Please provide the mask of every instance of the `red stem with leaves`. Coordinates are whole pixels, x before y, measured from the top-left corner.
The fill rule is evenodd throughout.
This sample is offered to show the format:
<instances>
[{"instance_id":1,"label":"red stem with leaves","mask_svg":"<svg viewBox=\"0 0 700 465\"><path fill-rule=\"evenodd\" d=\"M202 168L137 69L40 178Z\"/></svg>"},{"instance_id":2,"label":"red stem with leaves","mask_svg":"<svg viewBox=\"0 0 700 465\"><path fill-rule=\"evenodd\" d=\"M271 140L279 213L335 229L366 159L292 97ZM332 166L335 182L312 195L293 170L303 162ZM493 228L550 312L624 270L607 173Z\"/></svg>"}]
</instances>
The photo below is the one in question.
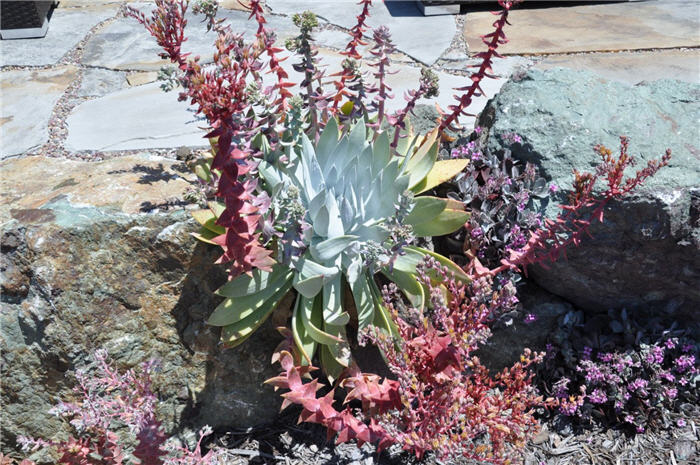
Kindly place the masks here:
<instances>
[{"instance_id":1,"label":"red stem with leaves","mask_svg":"<svg viewBox=\"0 0 700 465\"><path fill-rule=\"evenodd\" d=\"M574 172L573 192L569 197L569 204L560 206L563 210L554 220L546 219L544 227L533 232L525 246L519 250L511 250L508 258L501 261L502 265L492 270L484 270L489 274L494 275L509 269L522 268L525 273L528 265L556 260L560 255L565 255L565 249L571 245L578 246L584 235L590 236L589 230L593 221L602 222L605 208L610 201L625 196L640 186L643 182L669 163L671 156L670 148L659 160L649 161L646 167L636 172L634 177L624 180L624 172L627 167L634 164L634 158L628 154L629 142L627 137L620 137L620 154L616 159L610 150L600 144L594 148L602 160L595 174ZM593 195L595 184L601 177L605 179L606 189L599 195Z\"/></svg>"},{"instance_id":2,"label":"red stem with leaves","mask_svg":"<svg viewBox=\"0 0 700 465\"><path fill-rule=\"evenodd\" d=\"M481 37L483 42L488 47L487 51L479 52L475 56L482 59L481 64L472 66L478 66L478 70L470 76L472 82L471 85L454 89L463 92L457 104L447 107L452 111L448 114L444 113L444 117L440 123L439 130L443 131L447 129L457 130L458 120L461 115L470 116L475 116L466 113L466 109L470 106L475 96L484 95L484 92L481 88L480 83L485 78L496 78L491 67L493 58L497 58L502 56L496 51L498 46L507 43L507 38L504 32L510 10L516 4L521 2L521 0L499 0L499 3L503 9L499 12L493 12L494 15L498 15L498 19L493 23L495 30L488 34Z\"/></svg>"},{"instance_id":3,"label":"red stem with leaves","mask_svg":"<svg viewBox=\"0 0 700 465\"><path fill-rule=\"evenodd\" d=\"M272 49L264 28L264 18L259 3L252 15L259 23L258 33L266 35L256 44L243 44L240 36L232 33L229 26L222 27L213 22L214 30L218 34L212 69L205 70L199 63L199 58L188 59L189 53L182 53L182 45L185 40L184 31L187 22L184 18L189 3L185 0L155 0L155 8L149 19L139 11L132 8L127 8L127 14L141 22L164 50L163 57L177 64L183 75L180 79L183 89L180 95L180 100L188 100L197 107L197 112L205 115L212 130L206 137L218 138L215 157L210 168L221 171L216 195L224 200L225 209L216 223L226 229L226 233L213 240L225 250L219 263L231 263L229 275L234 276L257 268L269 270L272 263L271 252L260 245L257 230L261 219L260 208L265 207L264 202L257 199L255 193L256 182L248 175L255 166L253 159L256 154L250 143L251 136L258 130L261 123L254 118L244 116L251 105L247 93L248 78L252 77L255 82L261 82L259 57L264 50L273 60L278 50ZM281 90L285 90L287 84L282 83ZM281 80L284 75L278 73Z\"/></svg>"}]
</instances>

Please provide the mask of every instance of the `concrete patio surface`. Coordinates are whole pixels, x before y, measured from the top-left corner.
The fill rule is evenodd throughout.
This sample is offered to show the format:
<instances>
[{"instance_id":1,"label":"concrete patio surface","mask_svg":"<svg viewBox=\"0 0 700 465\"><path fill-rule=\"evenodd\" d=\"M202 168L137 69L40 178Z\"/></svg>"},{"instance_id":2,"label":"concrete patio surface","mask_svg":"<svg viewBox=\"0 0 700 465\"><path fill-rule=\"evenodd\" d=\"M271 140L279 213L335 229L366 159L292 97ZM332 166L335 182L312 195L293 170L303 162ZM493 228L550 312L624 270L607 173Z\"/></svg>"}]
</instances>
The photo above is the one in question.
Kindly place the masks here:
<instances>
[{"instance_id":1,"label":"concrete patio surface","mask_svg":"<svg viewBox=\"0 0 700 465\"><path fill-rule=\"evenodd\" d=\"M52 16L47 37L40 39L0 41L0 88L3 106L0 112L1 158L38 154L87 160L148 150L167 156L182 146L195 147L207 145L203 137L206 124L184 103L177 101L177 92L162 92L155 73L165 62L158 58L158 47L141 25L123 14L125 3L146 10L152 7L147 2L63 0ZM527 3L513 12L507 33L511 41L501 49L507 56L493 66L500 79L484 83L486 95L477 99L471 110L477 114L513 72L531 66L546 68L561 66L594 71L603 77L632 84L645 80L674 79L700 83L700 2L683 0L655 0L629 3L595 3L572 6L560 1L528 8ZM446 108L453 100L452 88L468 84L468 65L477 63L471 56L484 48L478 36L491 32L494 17L480 6L463 15L423 17L413 2L377 1L372 8L369 26L388 25L397 48L389 82L396 97L389 105L390 111L404 106L403 93L416 87L421 66L431 66L440 76L441 90L439 97L421 102ZM339 52L350 37L344 32L353 25L360 8L355 0L267 0L269 26L276 31L281 42L296 34L290 15L308 8L318 14L321 23L316 38L320 57L330 74L338 70L343 57ZM206 60L211 58L213 39L198 18L190 18L187 48ZM235 0L222 0L221 14L239 31L251 38L256 26ZM293 57L284 62L293 81L299 74L292 70ZM472 126L473 120L462 121Z\"/></svg>"}]
</instances>

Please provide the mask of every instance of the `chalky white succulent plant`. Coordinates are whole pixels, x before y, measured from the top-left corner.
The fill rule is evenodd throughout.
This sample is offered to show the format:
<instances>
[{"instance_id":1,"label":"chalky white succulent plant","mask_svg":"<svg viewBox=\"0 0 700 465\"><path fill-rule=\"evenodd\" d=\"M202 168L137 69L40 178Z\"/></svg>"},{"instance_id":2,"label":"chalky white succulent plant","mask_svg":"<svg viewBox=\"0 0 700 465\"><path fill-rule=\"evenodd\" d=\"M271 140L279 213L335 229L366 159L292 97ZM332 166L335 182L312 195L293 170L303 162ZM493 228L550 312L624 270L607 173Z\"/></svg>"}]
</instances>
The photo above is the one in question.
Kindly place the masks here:
<instances>
[{"instance_id":1,"label":"chalky white succulent plant","mask_svg":"<svg viewBox=\"0 0 700 465\"><path fill-rule=\"evenodd\" d=\"M461 275L459 267L443 257L410 244L415 236L430 236L447 234L462 226L469 217L456 202L429 196L413 197L435 186L462 169L466 162L461 160L436 161L438 148L436 131L424 137L405 137L394 153L386 132L377 134L362 121L343 131L332 117L314 145L304 133L299 143L288 146L282 159L273 163L262 161L257 168L273 201L280 231L272 242L277 249L277 263L270 272L258 270L235 278L216 292L226 298L211 315L208 323L223 327L223 340L229 347L240 344L261 325L287 293L294 288L297 294L292 316L292 329L297 345L309 362L317 351L326 373L333 378L351 361L345 328L355 313L360 331L373 325L391 334L394 330L392 321L383 305L374 275L380 272L399 286L413 303L422 306L425 300L423 288L416 279L416 265L427 255L432 255ZM344 299L344 286L349 288L352 299Z\"/></svg>"}]
</instances>

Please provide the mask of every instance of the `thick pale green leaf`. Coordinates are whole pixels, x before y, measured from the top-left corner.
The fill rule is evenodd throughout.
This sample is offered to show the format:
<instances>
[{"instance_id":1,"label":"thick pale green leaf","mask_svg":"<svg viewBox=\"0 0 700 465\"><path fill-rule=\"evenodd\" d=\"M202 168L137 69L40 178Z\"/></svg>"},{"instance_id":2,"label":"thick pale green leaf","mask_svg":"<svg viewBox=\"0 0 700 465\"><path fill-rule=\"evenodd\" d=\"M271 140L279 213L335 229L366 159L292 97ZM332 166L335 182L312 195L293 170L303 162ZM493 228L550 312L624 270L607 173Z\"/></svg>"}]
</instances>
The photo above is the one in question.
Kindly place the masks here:
<instances>
[{"instance_id":1,"label":"thick pale green leaf","mask_svg":"<svg viewBox=\"0 0 700 465\"><path fill-rule=\"evenodd\" d=\"M199 159L191 165L191 168L198 178L207 183L208 183L212 180L212 176L210 168L211 160L209 159Z\"/></svg>"},{"instance_id":2,"label":"thick pale green leaf","mask_svg":"<svg viewBox=\"0 0 700 465\"><path fill-rule=\"evenodd\" d=\"M380 172L382 168L388 164L391 158L391 152L389 139L387 133L383 132L375 141L372 148L373 150L372 165L371 167L373 176L376 176Z\"/></svg>"},{"instance_id":3,"label":"thick pale green leaf","mask_svg":"<svg viewBox=\"0 0 700 465\"><path fill-rule=\"evenodd\" d=\"M328 333L339 339L339 343L329 345L325 346L332 358L340 367L335 367L341 370L350 365L352 357L350 348L347 342L347 336L345 330L345 325L338 325L324 324L324 330ZM332 371L330 374L334 379L338 377L340 373L337 371Z\"/></svg>"},{"instance_id":4,"label":"thick pale green leaf","mask_svg":"<svg viewBox=\"0 0 700 465\"><path fill-rule=\"evenodd\" d=\"M334 345L340 343L341 339L329 334L323 330L323 302L321 296L317 296L316 298L310 299L303 297L301 298L299 315L308 335L318 343L328 345Z\"/></svg>"},{"instance_id":5,"label":"thick pale green leaf","mask_svg":"<svg viewBox=\"0 0 700 465\"><path fill-rule=\"evenodd\" d=\"M215 224L217 217L214 212L209 209L203 209L201 210L195 210L191 212L192 217L205 228L219 235L224 234L226 231L224 227Z\"/></svg>"},{"instance_id":6,"label":"thick pale green leaf","mask_svg":"<svg viewBox=\"0 0 700 465\"><path fill-rule=\"evenodd\" d=\"M425 254L415 250L409 247L404 247L404 254L398 256L395 260L393 264L393 269L403 272L411 274L415 274L417 265L421 263L424 260Z\"/></svg>"},{"instance_id":7,"label":"thick pale green leaf","mask_svg":"<svg viewBox=\"0 0 700 465\"><path fill-rule=\"evenodd\" d=\"M322 370L331 384L337 379L338 379L346 367L339 363L333 356L328 346L324 345L321 345L319 351L319 356Z\"/></svg>"},{"instance_id":8,"label":"thick pale green leaf","mask_svg":"<svg viewBox=\"0 0 700 465\"><path fill-rule=\"evenodd\" d=\"M325 267L305 257L302 257L296 262L295 267L298 272L294 278L294 288L307 298L311 298L317 295L321 290L325 282L336 276L339 272L338 267Z\"/></svg>"},{"instance_id":9,"label":"thick pale green leaf","mask_svg":"<svg viewBox=\"0 0 700 465\"><path fill-rule=\"evenodd\" d=\"M428 221L413 225L413 233L417 236L421 237L432 236L442 236L453 232L457 230L465 224L469 217L469 213L459 210L454 210L446 209L436 217Z\"/></svg>"},{"instance_id":10,"label":"thick pale green leaf","mask_svg":"<svg viewBox=\"0 0 700 465\"><path fill-rule=\"evenodd\" d=\"M470 161L467 159L451 159L447 160L441 160L436 162L424 179L410 189L416 194L418 194L429 190L451 179L463 170Z\"/></svg>"},{"instance_id":11,"label":"thick pale green leaf","mask_svg":"<svg viewBox=\"0 0 700 465\"><path fill-rule=\"evenodd\" d=\"M339 274L331 280L331 281L324 285L322 294L323 296L323 319L325 324L329 324L343 326L349 322L349 314L343 311L342 298L343 300L343 292L341 274Z\"/></svg>"},{"instance_id":12,"label":"thick pale green leaf","mask_svg":"<svg viewBox=\"0 0 700 465\"><path fill-rule=\"evenodd\" d=\"M274 168L274 167L265 161L261 160L257 168L260 176L265 182L265 187L268 193L272 193L275 188L282 183L282 179L279 174Z\"/></svg>"},{"instance_id":13,"label":"thick pale green leaf","mask_svg":"<svg viewBox=\"0 0 700 465\"><path fill-rule=\"evenodd\" d=\"M420 197L416 197L414 207L404 220L404 223L414 226L418 224L430 221L442 213L445 209L447 204L446 199L428 196L422 196Z\"/></svg>"},{"instance_id":14,"label":"thick pale green leaf","mask_svg":"<svg viewBox=\"0 0 700 465\"><path fill-rule=\"evenodd\" d=\"M313 258L322 262L326 262L330 260L334 260L347 248L359 238L355 235L343 235L328 239L311 246L309 250Z\"/></svg>"},{"instance_id":15,"label":"thick pale green leaf","mask_svg":"<svg viewBox=\"0 0 700 465\"><path fill-rule=\"evenodd\" d=\"M209 208L214 214L218 219L226 208L225 204L222 203L217 201L211 201L207 203L207 204Z\"/></svg>"},{"instance_id":16,"label":"thick pale green leaf","mask_svg":"<svg viewBox=\"0 0 700 465\"><path fill-rule=\"evenodd\" d=\"M225 326L222 330L221 339L225 346L230 347L234 347L242 343L255 332L270 315L282 299L288 290L286 291L277 293L255 312L244 319L232 324Z\"/></svg>"},{"instance_id":17,"label":"thick pale green leaf","mask_svg":"<svg viewBox=\"0 0 700 465\"><path fill-rule=\"evenodd\" d=\"M298 293L292 316L292 321L291 323L294 340L303 357L302 364L307 365L311 365L317 346L317 342L310 336L301 316L302 308L301 301L303 297Z\"/></svg>"},{"instance_id":18,"label":"thick pale green leaf","mask_svg":"<svg viewBox=\"0 0 700 465\"><path fill-rule=\"evenodd\" d=\"M325 126L317 144L316 153L323 168L324 161L322 157L330 155L338 143L339 139L339 130L337 121L334 117L330 117Z\"/></svg>"},{"instance_id":19,"label":"thick pale green leaf","mask_svg":"<svg viewBox=\"0 0 700 465\"><path fill-rule=\"evenodd\" d=\"M279 294L279 298L291 289L291 281L287 275L282 275L274 282L270 283L260 291L254 294L242 297L230 298L225 299L214 311L208 320L208 324L215 326L226 326L240 321L245 319L259 310L264 307L271 298Z\"/></svg>"},{"instance_id":20,"label":"thick pale green leaf","mask_svg":"<svg viewBox=\"0 0 700 465\"><path fill-rule=\"evenodd\" d=\"M358 279L350 285L358 318L358 329L362 329L372 324L374 317L375 306L371 290L368 281L372 277L368 277L366 273L363 272L358 275Z\"/></svg>"},{"instance_id":21,"label":"thick pale green leaf","mask_svg":"<svg viewBox=\"0 0 700 465\"><path fill-rule=\"evenodd\" d=\"M368 281L373 297L375 304L375 310L374 314L375 316L373 325L383 330L392 337L398 336L398 329L397 327L383 303L380 291L373 279L370 277Z\"/></svg>"},{"instance_id":22,"label":"thick pale green leaf","mask_svg":"<svg viewBox=\"0 0 700 465\"><path fill-rule=\"evenodd\" d=\"M421 182L431 170L437 159L439 145L436 141L438 131L434 131L426 136L422 144L409 159L406 167L406 171L410 176L410 180L409 189Z\"/></svg>"},{"instance_id":23,"label":"thick pale green leaf","mask_svg":"<svg viewBox=\"0 0 700 465\"><path fill-rule=\"evenodd\" d=\"M282 279L286 281L290 280L292 276L292 272L287 265L276 263L273 267L272 272L268 272L257 269L251 271L250 274L243 274L226 283L215 292L218 295L231 298L247 296L264 290L269 286L274 286L276 282Z\"/></svg>"}]
</instances>

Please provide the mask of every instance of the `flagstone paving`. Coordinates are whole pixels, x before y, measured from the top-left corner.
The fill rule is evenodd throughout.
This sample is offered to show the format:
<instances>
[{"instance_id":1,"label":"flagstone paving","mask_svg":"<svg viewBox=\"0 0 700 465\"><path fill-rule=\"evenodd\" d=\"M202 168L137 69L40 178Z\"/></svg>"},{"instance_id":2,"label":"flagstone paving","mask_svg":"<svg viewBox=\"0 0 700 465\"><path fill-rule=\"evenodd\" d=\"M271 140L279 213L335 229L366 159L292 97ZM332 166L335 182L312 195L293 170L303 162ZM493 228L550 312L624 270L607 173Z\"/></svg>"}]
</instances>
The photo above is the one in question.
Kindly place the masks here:
<instances>
[{"instance_id":1,"label":"flagstone paving","mask_svg":"<svg viewBox=\"0 0 700 465\"><path fill-rule=\"evenodd\" d=\"M0 158L32 151L42 145L48 139L48 123L53 107L66 89L75 78L78 70L73 66L61 66L52 69L42 70L21 70L3 71L0 77L0 89L2 93L2 106L0 110L0 138L2 142L0 150Z\"/></svg>"},{"instance_id":2,"label":"flagstone paving","mask_svg":"<svg viewBox=\"0 0 700 465\"><path fill-rule=\"evenodd\" d=\"M505 30L510 42L499 48L499 53L517 55L604 51L657 49L700 46L700 3L695 0L664 0L660 1L584 5L541 8L523 8L513 10L508 18L512 25ZM464 36L471 51L483 51L487 46L480 40L478 31L488 30L495 18L489 12L467 13L464 29Z\"/></svg>"},{"instance_id":3,"label":"flagstone paving","mask_svg":"<svg viewBox=\"0 0 700 465\"><path fill-rule=\"evenodd\" d=\"M64 0L52 15L48 35L43 39L0 41L2 100L0 127L3 140L0 158L30 154L87 158L139 150L174 150L181 146L204 146L205 123L185 103L177 101L177 92L163 93L156 81L157 71L166 61L158 59L159 48L140 24L120 12L125 3L148 12L152 4L141 1L106 0L98 3L85 0ZM686 0L655 0L646 2L612 3L550 7L518 8L512 14L507 33L511 41L500 50L509 56L494 63L494 73L503 79L484 81L485 95L477 98L470 111L477 114L511 74L533 66L542 68L563 67L592 70L603 77L629 83L666 78L700 83L700 2ZM390 111L403 107L403 93L416 87L421 65L430 64L440 77L440 96L421 102L445 108L453 103L453 88L469 84L468 67L479 62L471 56L483 48L478 36L491 31L494 17L479 6L460 16L422 17L413 2L374 2L368 23L372 27L386 24L399 51L391 56L395 73L386 78L396 97L387 103ZM360 8L354 0L266 0L268 27L277 31L280 44L297 33L290 15L309 9L319 14L321 24L315 38L329 75L338 70L344 57L340 53L350 37L342 32L353 26ZM213 36L198 17L188 17L190 34L184 48L202 56L204 62L211 59ZM234 30L250 38L257 28L236 0L222 0L221 14L232 24ZM283 63L293 80L300 76L291 68L296 59L291 57ZM473 117L461 120L467 127L473 124Z\"/></svg>"},{"instance_id":4,"label":"flagstone paving","mask_svg":"<svg viewBox=\"0 0 700 465\"><path fill-rule=\"evenodd\" d=\"M645 51L639 52L628 52L563 55L547 56L534 66L544 69L559 67L590 70L607 79L636 84L642 81L652 81L660 79L674 79L698 84L700 80L700 49L696 49Z\"/></svg>"}]
</instances>

